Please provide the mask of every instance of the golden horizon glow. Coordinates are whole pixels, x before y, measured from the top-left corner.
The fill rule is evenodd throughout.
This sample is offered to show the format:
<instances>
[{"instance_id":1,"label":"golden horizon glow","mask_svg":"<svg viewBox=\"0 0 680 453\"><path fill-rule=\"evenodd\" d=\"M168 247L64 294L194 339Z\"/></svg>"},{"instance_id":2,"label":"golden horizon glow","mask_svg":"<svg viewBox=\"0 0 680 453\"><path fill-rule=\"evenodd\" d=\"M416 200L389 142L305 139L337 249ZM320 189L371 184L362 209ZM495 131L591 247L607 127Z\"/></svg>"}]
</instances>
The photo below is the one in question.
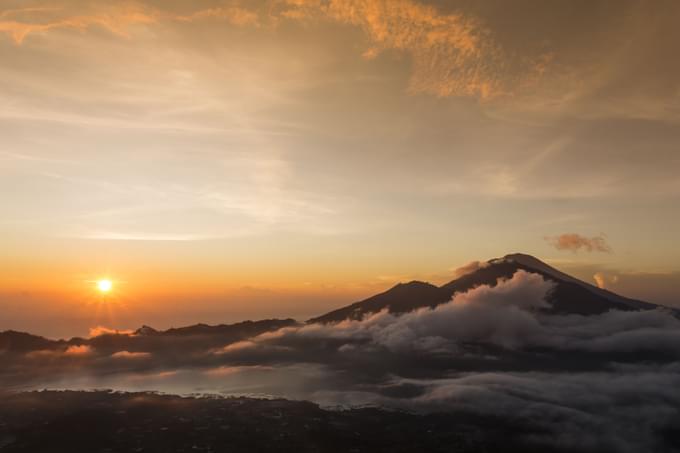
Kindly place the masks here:
<instances>
[{"instance_id":1,"label":"golden horizon glow","mask_svg":"<svg viewBox=\"0 0 680 453\"><path fill-rule=\"evenodd\" d=\"M98 2L93 0L8 0L0 5L1 99L0 191L2 252L0 259L0 327L54 336L84 334L95 324L134 329L143 324L168 327L208 321L225 322L274 317L307 319L382 292L399 282L421 280L440 285L452 280L458 267L516 252L528 253L576 277L594 283L596 274L611 292L651 302L680 307L680 247L674 247L680 227L680 157L680 64L676 64L680 2L624 2L612 8L533 1L528 8L515 8L511 24L501 1L449 2L438 0L239 0Z\"/></svg>"}]
</instances>

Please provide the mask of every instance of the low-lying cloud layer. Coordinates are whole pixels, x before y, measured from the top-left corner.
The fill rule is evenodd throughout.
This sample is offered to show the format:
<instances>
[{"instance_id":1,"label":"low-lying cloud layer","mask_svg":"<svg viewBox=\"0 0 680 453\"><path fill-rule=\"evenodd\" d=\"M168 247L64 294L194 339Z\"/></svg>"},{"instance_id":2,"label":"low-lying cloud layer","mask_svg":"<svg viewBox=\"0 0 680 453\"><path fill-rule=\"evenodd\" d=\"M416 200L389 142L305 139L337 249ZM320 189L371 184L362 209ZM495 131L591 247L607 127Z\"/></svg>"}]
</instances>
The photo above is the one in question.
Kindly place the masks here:
<instances>
[{"instance_id":1,"label":"low-lying cloud layer","mask_svg":"<svg viewBox=\"0 0 680 453\"><path fill-rule=\"evenodd\" d=\"M551 315L541 311L549 306L545 297L554 285L537 274L520 271L492 287L485 285L455 295L449 303L396 316L384 311L359 320L328 324L298 324L291 321L271 321L213 328L204 326L164 333L106 334L90 339L75 339L67 343L33 341L35 346L19 350L19 336L0 351L6 364L0 377L5 385L19 387L29 381L33 387L52 386L74 388L105 385L126 389L152 388L175 392L259 392L308 399L327 404L375 404L419 411L461 410L522 420L544 431L530 440L595 451L664 451L663 431L670 428L680 413L680 320L664 309L636 312L611 311L597 316Z\"/></svg>"}]
</instances>

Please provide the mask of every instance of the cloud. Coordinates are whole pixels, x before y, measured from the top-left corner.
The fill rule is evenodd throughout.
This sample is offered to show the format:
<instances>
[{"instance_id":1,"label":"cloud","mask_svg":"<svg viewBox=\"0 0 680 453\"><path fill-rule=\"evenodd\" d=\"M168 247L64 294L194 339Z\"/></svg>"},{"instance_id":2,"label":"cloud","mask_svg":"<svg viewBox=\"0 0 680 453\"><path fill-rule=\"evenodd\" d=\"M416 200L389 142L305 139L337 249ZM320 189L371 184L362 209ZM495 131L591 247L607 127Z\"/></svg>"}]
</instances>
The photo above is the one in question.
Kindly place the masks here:
<instances>
[{"instance_id":1,"label":"cloud","mask_svg":"<svg viewBox=\"0 0 680 453\"><path fill-rule=\"evenodd\" d=\"M569 373L565 374L525 372L463 374L452 378L432 381L424 380L394 380L391 385L408 384L423 388L422 395L407 399L376 398L372 403L398 405L412 410L447 411L453 407L463 411L498 417L503 420L511 419L530 427L535 434L529 436L531 443L547 446L557 446L577 451L611 451L624 452L653 451L670 451L659 432L676 424L673 420L680 406L680 397L675 390L680 383L679 364L675 363L661 367L639 367L633 368L613 367L606 371L594 373Z\"/></svg>"},{"instance_id":2,"label":"cloud","mask_svg":"<svg viewBox=\"0 0 680 453\"><path fill-rule=\"evenodd\" d=\"M601 273L597 273L593 275L593 277L599 289L605 289L606 286L605 279L604 275Z\"/></svg>"},{"instance_id":3,"label":"cloud","mask_svg":"<svg viewBox=\"0 0 680 453\"><path fill-rule=\"evenodd\" d=\"M89 355L93 353L93 348L88 345L72 345L68 346L63 355L70 356L84 356Z\"/></svg>"},{"instance_id":4,"label":"cloud","mask_svg":"<svg viewBox=\"0 0 680 453\"><path fill-rule=\"evenodd\" d=\"M59 353L52 350L40 349L41 350L36 350L28 352L25 356L30 359L43 358L48 358L48 357L57 355Z\"/></svg>"},{"instance_id":5,"label":"cloud","mask_svg":"<svg viewBox=\"0 0 680 453\"><path fill-rule=\"evenodd\" d=\"M558 250L566 250L574 252L582 250L589 252L596 252L611 253L612 249L606 241L604 235L597 236L590 238L585 237L575 233L567 233L553 237L546 237L546 240Z\"/></svg>"},{"instance_id":6,"label":"cloud","mask_svg":"<svg viewBox=\"0 0 680 453\"><path fill-rule=\"evenodd\" d=\"M433 339L441 339L445 341L487 341L511 348L525 341L521 337L534 335L538 328L538 323L525 310L546 307L545 296L552 287L552 283L544 280L540 275L519 271L511 279L499 281L495 288L483 285L462 294L456 294L450 303L437 306L433 309L425 308L408 313L393 320L374 336L374 341L391 349L398 349L414 347L425 350L431 349ZM423 345L418 342L424 338L429 340Z\"/></svg>"},{"instance_id":7,"label":"cloud","mask_svg":"<svg viewBox=\"0 0 680 453\"><path fill-rule=\"evenodd\" d=\"M593 316L550 314L546 297L554 287L540 275L520 270L511 277L455 295L450 302L397 316L384 310L361 319L329 324L305 324L265 322L266 326L250 324L199 328L146 335L102 335L69 346L54 341L50 350L41 342L34 342L40 349L27 356L9 351L2 356L5 366L0 372L0 383L7 385L52 379L60 385L87 375L89 387L99 382L115 388L158 386L172 391L255 392L312 400L327 405L354 405L373 404L423 412L463 412L509 420L531 428L518 434L529 443L595 451L664 451L661 432L675 425L680 406L680 320L669 310L625 311L614 310ZM69 355L81 357L77 360L65 358Z\"/></svg>"},{"instance_id":8,"label":"cloud","mask_svg":"<svg viewBox=\"0 0 680 453\"><path fill-rule=\"evenodd\" d=\"M270 371L274 369L272 367L258 366L249 366L245 367L239 366L221 366L215 368L209 369L205 371L205 374L211 376L218 376L216 377L227 376L242 373L250 371Z\"/></svg>"},{"instance_id":9,"label":"cloud","mask_svg":"<svg viewBox=\"0 0 680 453\"><path fill-rule=\"evenodd\" d=\"M255 342L249 341L238 341L228 345L221 349L218 353L226 353L252 348L256 346Z\"/></svg>"},{"instance_id":10,"label":"cloud","mask_svg":"<svg viewBox=\"0 0 680 453\"><path fill-rule=\"evenodd\" d=\"M256 13L236 6L207 8L184 15L180 15L159 9L137 1L129 1L112 4L90 2L75 8L58 8L38 7L8 10L0 13L0 33L5 33L17 44L22 44L29 34L43 33L54 30L63 29L86 31L94 27L100 27L118 36L129 37L128 29L135 25L148 25L171 21L182 22L191 22L209 19L219 20L238 26L258 25L258 17Z\"/></svg>"},{"instance_id":11,"label":"cloud","mask_svg":"<svg viewBox=\"0 0 680 453\"><path fill-rule=\"evenodd\" d=\"M290 327L262 334L248 341L226 346L219 353L226 357L242 358L248 354L254 354L260 359L271 357L299 360L318 356L320 344L326 349L332 348L333 352L320 360L333 363L335 353L363 353L374 354L377 350L398 354L446 355L452 357L469 357L480 352L468 349L471 344L499 347L507 351L530 350L534 348L548 348L558 355L574 351L581 351L612 354L652 351L680 358L680 322L670 311L663 309L640 311L612 311L597 315L554 315L541 311L550 307L545 297L553 288L553 283L536 274L518 270L510 279L501 280L494 286L482 285L464 293L455 294L451 302L431 308L423 308L398 316L385 311L370 315L361 320L350 320L328 325L312 324L299 327Z\"/></svg>"},{"instance_id":12,"label":"cloud","mask_svg":"<svg viewBox=\"0 0 680 453\"><path fill-rule=\"evenodd\" d=\"M299 324L283 321L266 321L225 326L192 328L151 335L99 335L74 344L34 340L37 356L46 352L55 356L88 355L95 359L91 364L95 369L108 372L119 369L122 361L113 359L146 357L149 361L134 368L205 367L312 363L351 370L364 361L375 361L375 368L362 367L362 373L376 372L388 363L395 367L393 371L409 373L415 369L432 369L437 374L449 369L455 362L450 359L464 360L463 370L493 369L502 370L527 367L537 370L556 367L568 369L586 364L597 369L611 359L636 362L646 353L646 360L663 360L680 357L680 322L670 311L662 309L643 311L613 311L591 316L550 314L546 297L553 289L553 283L536 274L520 270L509 279L500 279L494 286L482 285L463 293L456 293L450 302L397 315L384 311L370 315L360 320L349 320L333 324ZM542 357L534 356L535 349L541 350ZM588 359L588 353L598 358ZM52 366L61 367L56 361Z\"/></svg>"},{"instance_id":13,"label":"cloud","mask_svg":"<svg viewBox=\"0 0 680 453\"><path fill-rule=\"evenodd\" d=\"M96 337L103 335L129 335L133 333L133 331L124 329L120 330L121 329L114 329L102 326L97 326L89 329L89 335L87 335L91 338Z\"/></svg>"},{"instance_id":14,"label":"cloud","mask_svg":"<svg viewBox=\"0 0 680 453\"><path fill-rule=\"evenodd\" d=\"M31 35L69 29L84 32L98 27L122 37L129 37L134 26L150 27L174 23L214 21L239 27L260 27L272 31L283 20L315 23L332 22L355 27L364 32L365 48L356 52L369 60L386 53L407 56L411 62L410 93L429 93L438 97L463 96L484 100L503 99L502 106L510 106L508 116L517 112L576 111L583 115L609 116L613 111L626 117L667 118L675 114L666 106L677 103L678 74L680 67L669 59L677 33L673 19L678 15L678 6L666 1L661 8L627 0L614 10L597 1L579 15L579 37L573 37L574 8L529 1L526 7L514 9L512 22L507 20L508 11L499 4L403 0L264 0L252 2L207 3L205 9L184 1L169 3L139 0L110 3L89 1L45 7L39 0L27 7L0 11L0 31L19 45ZM503 107L494 114L503 114Z\"/></svg>"},{"instance_id":15,"label":"cloud","mask_svg":"<svg viewBox=\"0 0 680 453\"><path fill-rule=\"evenodd\" d=\"M450 96L470 96L485 100L508 94L539 76L545 69L545 55L537 61L526 61L515 59L505 53L488 28L477 17L459 12L443 15L436 7L409 0L332 0L326 3L315 0L290 0L283 2L287 7L280 13L284 17L296 20L324 19L361 27L371 45L363 54L366 59L374 59L382 52L390 50L409 54L413 61L413 71L410 87L411 92L421 92L443 97Z\"/></svg>"},{"instance_id":16,"label":"cloud","mask_svg":"<svg viewBox=\"0 0 680 453\"><path fill-rule=\"evenodd\" d=\"M243 8L233 6L231 7L217 7L200 10L185 16L176 16L172 19L179 21L191 22L206 19L212 19L223 20L233 25L246 26L257 26L259 23L259 18L257 13Z\"/></svg>"},{"instance_id":17,"label":"cloud","mask_svg":"<svg viewBox=\"0 0 680 453\"><path fill-rule=\"evenodd\" d=\"M301 327L292 327L263 334L252 340L262 346L307 347L307 342L322 342L330 340L338 343L338 350L345 351L366 347L371 348L377 346L398 352L413 350L431 351L435 348L450 346L456 350L451 340L476 341L482 339L494 341L510 346L515 343L512 332L533 330L525 324L534 322L520 307L539 307L545 305L544 296L553 285L536 274L531 274L521 271L508 280L500 281L495 288L484 285L463 294L457 294L451 302L432 308L424 308L398 316L385 311L373 314L357 321L350 320L330 325L313 324ZM515 329L522 324L525 329ZM493 311L494 315L490 317L488 311Z\"/></svg>"},{"instance_id":18,"label":"cloud","mask_svg":"<svg viewBox=\"0 0 680 453\"><path fill-rule=\"evenodd\" d=\"M121 359L144 359L148 358L152 355L147 352L136 352L122 351L118 351L111 355L112 358Z\"/></svg>"},{"instance_id":19,"label":"cloud","mask_svg":"<svg viewBox=\"0 0 680 453\"><path fill-rule=\"evenodd\" d=\"M6 11L0 22L0 31L10 36L16 44L21 44L29 34L45 32L57 29L73 29L83 31L95 26L101 27L119 36L127 36L127 27L136 24L149 24L157 22L158 18L156 13L148 8L138 3L130 2L100 8L88 14L83 14L58 8L31 8L14 10L8 15ZM24 21L7 19L7 16L11 17L17 15L26 15L28 12L29 19ZM36 16L40 16L36 21Z\"/></svg>"},{"instance_id":20,"label":"cloud","mask_svg":"<svg viewBox=\"0 0 680 453\"><path fill-rule=\"evenodd\" d=\"M600 0L579 8L529 0L511 11L498 2L457 2L402 0L277 0L272 2L280 7L280 17L300 21L329 20L362 28L368 42L362 56L371 60L388 51L409 56L412 63L411 92L432 94L438 96L469 96L484 100L499 100L497 113L517 120L517 113L568 112L586 117L619 115L625 117L678 119L669 107L677 104L679 66L671 57L679 34L674 25L679 13L678 6L672 2L663 2L663 6L624 0L615 8ZM573 34L577 25L579 34Z\"/></svg>"},{"instance_id":21,"label":"cloud","mask_svg":"<svg viewBox=\"0 0 680 453\"><path fill-rule=\"evenodd\" d=\"M454 270L454 278L458 278L468 274L472 273L489 265L489 263L485 261L473 261L466 264Z\"/></svg>"},{"instance_id":22,"label":"cloud","mask_svg":"<svg viewBox=\"0 0 680 453\"><path fill-rule=\"evenodd\" d=\"M598 272L593 275L594 282L595 281L597 286L602 289L606 289L612 284L616 284L619 280L619 275L607 275L601 272Z\"/></svg>"}]
</instances>

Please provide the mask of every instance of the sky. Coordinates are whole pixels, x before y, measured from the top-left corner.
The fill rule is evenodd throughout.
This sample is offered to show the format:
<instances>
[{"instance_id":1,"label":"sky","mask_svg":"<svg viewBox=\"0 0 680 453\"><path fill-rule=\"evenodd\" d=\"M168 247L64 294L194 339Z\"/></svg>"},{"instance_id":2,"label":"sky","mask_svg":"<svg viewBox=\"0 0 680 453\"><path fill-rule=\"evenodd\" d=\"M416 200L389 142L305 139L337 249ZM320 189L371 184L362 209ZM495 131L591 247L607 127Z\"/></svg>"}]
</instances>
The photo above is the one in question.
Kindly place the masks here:
<instances>
[{"instance_id":1,"label":"sky","mask_svg":"<svg viewBox=\"0 0 680 453\"><path fill-rule=\"evenodd\" d=\"M680 208L680 61L678 57L680 6L676 1L548 1L300 0L148 0L131 2L0 0L0 329L26 330L50 336L85 335L91 327L134 328L146 323L162 329L197 322L216 323L268 317L307 318L385 290L398 282L418 279L440 284L451 280L462 265L515 252L530 253L568 273L624 295L680 307ZM112 279L115 288L104 297L95 290L97 279Z\"/></svg>"}]
</instances>

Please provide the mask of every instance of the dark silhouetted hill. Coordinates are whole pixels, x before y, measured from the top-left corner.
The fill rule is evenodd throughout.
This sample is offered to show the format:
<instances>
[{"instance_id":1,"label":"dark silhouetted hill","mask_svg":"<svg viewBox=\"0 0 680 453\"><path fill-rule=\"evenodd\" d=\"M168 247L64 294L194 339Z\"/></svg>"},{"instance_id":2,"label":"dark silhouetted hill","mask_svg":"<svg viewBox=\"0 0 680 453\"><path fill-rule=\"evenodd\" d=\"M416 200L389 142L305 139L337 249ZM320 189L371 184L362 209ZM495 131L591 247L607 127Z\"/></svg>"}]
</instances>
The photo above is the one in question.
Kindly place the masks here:
<instances>
[{"instance_id":1,"label":"dark silhouetted hill","mask_svg":"<svg viewBox=\"0 0 680 453\"><path fill-rule=\"evenodd\" d=\"M554 289L546 298L552 307L547 311L557 314L574 314L587 315L600 314L610 310L643 310L656 308L657 305L623 297L572 277L552 267L532 256L524 254L510 254L502 258L490 260L478 269L439 287L423 282L412 282L398 285L385 292L309 320L310 323L328 323L351 319L360 319L367 314L374 313L386 309L393 313L400 314L424 307L432 307L450 301L456 293L462 293L482 285L495 286L499 279L509 279L519 270L540 274L547 280L554 282Z\"/></svg>"}]
</instances>

